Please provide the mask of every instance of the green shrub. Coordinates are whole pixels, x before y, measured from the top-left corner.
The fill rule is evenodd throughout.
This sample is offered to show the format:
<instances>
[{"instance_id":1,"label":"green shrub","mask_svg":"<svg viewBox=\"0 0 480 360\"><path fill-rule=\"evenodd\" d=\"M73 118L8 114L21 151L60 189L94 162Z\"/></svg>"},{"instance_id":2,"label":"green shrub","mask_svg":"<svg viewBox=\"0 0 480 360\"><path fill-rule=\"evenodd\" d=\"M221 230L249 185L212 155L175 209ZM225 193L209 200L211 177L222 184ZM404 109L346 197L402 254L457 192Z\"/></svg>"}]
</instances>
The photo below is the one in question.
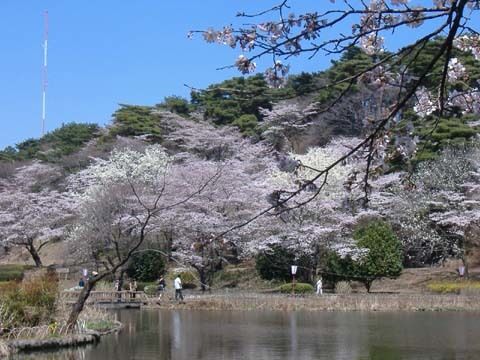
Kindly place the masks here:
<instances>
[{"instance_id":1,"label":"green shrub","mask_svg":"<svg viewBox=\"0 0 480 360\"><path fill-rule=\"evenodd\" d=\"M374 221L358 228L354 233L354 239L357 240L357 244L360 248L364 248L368 250L367 255L362 258L356 263L356 274L364 279L362 280L369 291L371 283L374 279L385 277L394 278L399 276L403 268L402 263L402 252L401 243L393 231L390 225L382 221Z\"/></svg>"},{"instance_id":2,"label":"green shrub","mask_svg":"<svg viewBox=\"0 0 480 360\"><path fill-rule=\"evenodd\" d=\"M469 117L456 117L444 118L430 117L426 119L421 119L407 112L406 117L412 118L415 126L414 134L418 136L421 140L414 161L416 163L423 161L436 159L443 149L454 146L462 148L471 143L475 136L479 133L478 129L473 128L466 123ZM438 120L437 127L434 126Z\"/></svg>"},{"instance_id":3,"label":"green shrub","mask_svg":"<svg viewBox=\"0 0 480 360\"><path fill-rule=\"evenodd\" d=\"M104 332L110 330L114 328L116 324L112 321L108 320L99 320L97 321L87 321L85 325L87 329L100 332Z\"/></svg>"},{"instance_id":4,"label":"green shrub","mask_svg":"<svg viewBox=\"0 0 480 360\"><path fill-rule=\"evenodd\" d=\"M163 102L159 104L156 105L156 107L165 109L171 112L176 113L180 115L188 115L190 112L190 105L188 101L188 100L178 96L167 96L169 97L165 97Z\"/></svg>"},{"instance_id":5,"label":"green shrub","mask_svg":"<svg viewBox=\"0 0 480 360\"><path fill-rule=\"evenodd\" d=\"M145 288L149 286L156 286L156 282L145 282L137 281L137 291L144 291Z\"/></svg>"},{"instance_id":6,"label":"green shrub","mask_svg":"<svg viewBox=\"0 0 480 360\"><path fill-rule=\"evenodd\" d=\"M318 79L315 73L300 72L302 73L295 75L289 76L286 88L291 87L296 95L299 96L307 95L315 92L318 87L317 83Z\"/></svg>"},{"instance_id":7,"label":"green shrub","mask_svg":"<svg viewBox=\"0 0 480 360\"><path fill-rule=\"evenodd\" d=\"M294 288L294 292L298 294L303 294L310 293L314 292L314 288L311 284L305 283L295 283L293 287ZM284 293L291 293L292 291L292 285L290 282L289 284L285 284L280 286L279 288L279 292Z\"/></svg>"},{"instance_id":8,"label":"green shrub","mask_svg":"<svg viewBox=\"0 0 480 360\"><path fill-rule=\"evenodd\" d=\"M70 154L78 150L87 142L97 136L99 128L97 124L79 123L69 123L67 124L63 124L60 128L48 133L43 137L41 139L41 143L47 143L52 150L52 152L57 156L61 156Z\"/></svg>"},{"instance_id":9,"label":"green shrub","mask_svg":"<svg viewBox=\"0 0 480 360\"><path fill-rule=\"evenodd\" d=\"M419 54L415 51L403 58L401 63L405 64L411 62L413 56L416 59L409 66L413 75L417 77L421 75L437 54L445 39L444 37L439 37L430 41L426 44L418 45L422 47L422 51ZM476 85L476 80L480 78L480 72L478 62L474 58L471 53L461 51L453 47L451 57L459 59L466 69L466 73L469 74L470 87ZM442 79L443 73L443 64L440 60L430 69L427 77L423 81L423 85L427 87L430 91L435 91Z\"/></svg>"},{"instance_id":10,"label":"green shrub","mask_svg":"<svg viewBox=\"0 0 480 360\"><path fill-rule=\"evenodd\" d=\"M192 92L191 97L192 104L197 105L205 109L204 116L218 125L226 125L230 124L243 115L248 114L253 114L258 119L262 118L259 108L266 108L271 109L271 92L262 75L247 77L237 77L230 79L218 84L211 84L205 91L199 92Z\"/></svg>"},{"instance_id":11,"label":"green shrub","mask_svg":"<svg viewBox=\"0 0 480 360\"><path fill-rule=\"evenodd\" d=\"M182 283L182 287L185 289L193 289L197 287L196 282L198 281L197 280L193 274L193 272L188 271L184 271L177 274L174 274L180 276ZM169 285L168 283L167 286Z\"/></svg>"},{"instance_id":12,"label":"green shrub","mask_svg":"<svg viewBox=\"0 0 480 360\"><path fill-rule=\"evenodd\" d=\"M58 279L55 272L48 272L44 275L36 277L21 283L11 283L0 295L0 302L2 305L2 309L0 321L4 327L33 326L48 323L52 320L56 306L56 300L58 293Z\"/></svg>"},{"instance_id":13,"label":"green shrub","mask_svg":"<svg viewBox=\"0 0 480 360\"><path fill-rule=\"evenodd\" d=\"M127 269L127 275L131 278L144 282L149 282L157 280L165 271L165 264L162 255L156 252L143 252L134 255L131 260Z\"/></svg>"},{"instance_id":14,"label":"green shrub","mask_svg":"<svg viewBox=\"0 0 480 360\"><path fill-rule=\"evenodd\" d=\"M307 282L311 280L311 269L313 266L312 259L310 256L302 254L298 256L292 251L281 246L276 245L260 253L256 257L256 261L255 265L260 277L266 280L275 280L288 281L292 279L291 270L291 265L298 265L296 277L300 282Z\"/></svg>"},{"instance_id":15,"label":"green shrub","mask_svg":"<svg viewBox=\"0 0 480 360\"><path fill-rule=\"evenodd\" d=\"M131 136L148 135L155 137L160 137L161 133L161 129L160 124L161 118L158 114L152 114L153 108L148 106L143 106L127 105L121 104L119 109L113 114L113 125L110 130L111 135Z\"/></svg>"},{"instance_id":16,"label":"green shrub","mask_svg":"<svg viewBox=\"0 0 480 360\"><path fill-rule=\"evenodd\" d=\"M362 52L360 48L356 47L352 47L343 54L340 60L332 61L332 66L325 71L319 74L324 83L329 83L334 85L322 88L318 91L317 91L315 100L322 104L329 103L335 100L342 94L352 94L358 90L356 84L351 85L347 82L340 82L343 80L365 70L373 64L372 57Z\"/></svg>"},{"instance_id":17,"label":"green shrub","mask_svg":"<svg viewBox=\"0 0 480 360\"><path fill-rule=\"evenodd\" d=\"M0 282L13 281L19 281L23 279L23 277L24 271L32 268L32 266L20 265L0 265Z\"/></svg>"},{"instance_id":18,"label":"green shrub","mask_svg":"<svg viewBox=\"0 0 480 360\"><path fill-rule=\"evenodd\" d=\"M325 264L326 272L322 275L327 281L331 282L336 285L339 281L349 281L356 278L355 267L355 263L350 256L346 256L342 257L333 251L326 254Z\"/></svg>"},{"instance_id":19,"label":"green shrub","mask_svg":"<svg viewBox=\"0 0 480 360\"><path fill-rule=\"evenodd\" d=\"M148 285L144 287L142 291L144 291L146 295L148 295L152 296L157 294L157 285Z\"/></svg>"},{"instance_id":20,"label":"green shrub","mask_svg":"<svg viewBox=\"0 0 480 360\"><path fill-rule=\"evenodd\" d=\"M56 162L62 157L73 153L81 149L84 144L98 136L99 128L97 124L79 123L73 123L62 124L62 126L46 134L39 139L28 139L16 145L16 148L8 147L0 152L0 160L23 160L38 159L51 162Z\"/></svg>"},{"instance_id":21,"label":"green shrub","mask_svg":"<svg viewBox=\"0 0 480 360\"><path fill-rule=\"evenodd\" d=\"M327 270L326 278L335 283L342 280L356 280L363 283L369 293L372 282L376 279L385 277L394 278L400 275L402 268L402 254L401 243L394 233L389 224L382 221L372 221L365 225L358 227L353 234L357 246L366 250L366 254L355 260L348 256L341 258L338 254L334 253L329 254L326 264Z\"/></svg>"},{"instance_id":22,"label":"green shrub","mask_svg":"<svg viewBox=\"0 0 480 360\"><path fill-rule=\"evenodd\" d=\"M268 280L278 279L279 280L287 281L291 279L291 265L293 265L295 260L295 255L284 247L278 246L274 246L269 249L261 253L256 256L256 269L262 278Z\"/></svg>"},{"instance_id":23,"label":"green shrub","mask_svg":"<svg viewBox=\"0 0 480 360\"><path fill-rule=\"evenodd\" d=\"M258 121L256 116L251 114L245 114L236 119L232 124L233 125L239 128L239 129L244 135L251 136L255 135L258 125Z\"/></svg>"}]
</instances>

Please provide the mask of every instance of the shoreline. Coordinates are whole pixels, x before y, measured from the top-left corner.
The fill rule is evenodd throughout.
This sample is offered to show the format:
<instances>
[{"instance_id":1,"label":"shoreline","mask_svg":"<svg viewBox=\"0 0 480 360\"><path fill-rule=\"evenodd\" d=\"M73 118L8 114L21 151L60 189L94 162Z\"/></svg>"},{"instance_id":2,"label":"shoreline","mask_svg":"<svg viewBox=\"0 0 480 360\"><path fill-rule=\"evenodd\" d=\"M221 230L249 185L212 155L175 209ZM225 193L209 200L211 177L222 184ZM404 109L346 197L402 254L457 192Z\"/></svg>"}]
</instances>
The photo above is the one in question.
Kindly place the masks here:
<instances>
[{"instance_id":1,"label":"shoreline","mask_svg":"<svg viewBox=\"0 0 480 360\"><path fill-rule=\"evenodd\" d=\"M252 294L224 295L205 295L193 297L186 297L184 303L178 303L169 300L157 302L155 300L142 308L146 308L201 310L236 310L240 311L261 310L284 311L380 311L388 312L393 311L459 311L480 312L480 296L476 295L428 294L374 294L330 294L319 296L299 296Z\"/></svg>"},{"instance_id":2,"label":"shoreline","mask_svg":"<svg viewBox=\"0 0 480 360\"><path fill-rule=\"evenodd\" d=\"M23 352L32 352L44 350L51 350L75 347L98 343L101 339L102 336L123 330L124 325L118 321L114 321L114 327L104 331L96 331L90 330L82 334L74 334L56 337L41 339L18 339L5 341L3 352L0 350L0 358Z\"/></svg>"},{"instance_id":3,"label":"shoreline","mask_svg":"<svg viewBox=\"0 0 480 360\"><path fill-rule=\"evenodd\" d=\"M320 296L310 295L299 295L295 296L282 294L248 293L227 294L186 295L184 303L178 303L171 299L160 300L152 299L140 308L147 309L225 311L315 311L338 312L419 312L423 311L438 312L480 312L480 295L430 294L415 294L411 293L393 294L379 293L363 294L325 294ZM125 325L115 320L115 326L105 331L89 331L83 334L74 334L56 338L36 339L19 339L2 342L0 348L0 357L23 352L34 352L40 350L59 349L86 345L100 341L102 336L120 331ZM7 349L9 354L4 354Z\"/></svg>"}]
</instances>

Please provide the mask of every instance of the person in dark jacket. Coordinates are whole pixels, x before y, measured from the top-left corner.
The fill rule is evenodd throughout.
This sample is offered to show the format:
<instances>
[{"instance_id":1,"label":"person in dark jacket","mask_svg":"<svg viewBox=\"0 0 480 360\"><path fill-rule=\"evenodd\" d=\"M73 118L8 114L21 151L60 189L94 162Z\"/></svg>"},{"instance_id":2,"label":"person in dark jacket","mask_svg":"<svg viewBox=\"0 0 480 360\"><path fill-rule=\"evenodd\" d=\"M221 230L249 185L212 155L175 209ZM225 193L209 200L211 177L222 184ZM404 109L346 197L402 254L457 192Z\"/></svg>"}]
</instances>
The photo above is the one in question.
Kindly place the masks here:
<instances>
[{"instance_id":1,"label":"person in dark jacket","mask_svg":"<svg viewBox=\"0 0 480 360\"><path fill-rule=\"evenodd\" d=\"M163 277L164 276L161 276L158 281L157 284L157 293L159 298L163 296L162 295L165 289L166 285L166 283Z\"/></svg>"}]
</instances>

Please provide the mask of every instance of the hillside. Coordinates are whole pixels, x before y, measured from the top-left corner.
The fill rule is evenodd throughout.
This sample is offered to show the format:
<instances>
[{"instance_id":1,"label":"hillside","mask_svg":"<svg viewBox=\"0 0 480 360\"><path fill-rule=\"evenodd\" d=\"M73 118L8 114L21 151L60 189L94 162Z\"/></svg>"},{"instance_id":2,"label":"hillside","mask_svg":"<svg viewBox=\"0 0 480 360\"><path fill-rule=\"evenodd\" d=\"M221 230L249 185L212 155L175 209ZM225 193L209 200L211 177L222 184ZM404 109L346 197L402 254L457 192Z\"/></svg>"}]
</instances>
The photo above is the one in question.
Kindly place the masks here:
<instances>
[{"instance_id":1,"label":"hillside","mask_svg":"<svg viewBox=\"0 0 480 360\"><path fill-rule=\"evenodd\" d=\"M0 152L0 201L1 243L0 262L32 262L43 265L108 267L110 252L128 251L128 240L140 235L131 229L132 221L143 221L142 206L160 192L163 206L147 225L145 248L155 248L169 254L177 261L195 268L206 283L227 263L235 263L281 247L293 252L295 258L313 269L325 269L325 254L332 252L355 257L359 250L354 237L356 228L379 218L386 221L400 241L403 267L435 266L451 259L461 259L472 267L480 265L480 152L478 135L480 128L478 115L466 115L454 107L439 119L431 115L422 118L415 104L410 104L386 135L382 153L367 162L365 149L343 161L314 183L309 182L323 169L358 145L378 119L378 113L389 107L390 88L384 86L380 100L378 88L359 83L352 87L325 87L326 83L347 78L360 68L369 66L373 58L354 48L323 72L292 75L282 89L270 89L261 75L245 78L234 78L191 94L191 102L173 95L155 106L123 105L113 114L111 125L101 128L93 124L66 124L39 139L30 139ZM148 176L163 161L163 185L148 193L129 193L130 177L138 165ZM110 181L109 168L123 171L123 178L110 193L100 192L86 204L85 198L93 188ZM479 80L478 65L469 55L458 52L457 56L471 69L471 81ZM300 190L293 207L287 209L283 200ZM428 50L416 63L419 68L428 60ZM333 109L328 107L341 93L345 94ZM141 192L146 186L144 177L139 184ZM271 211L250 222L267 208ZM435 82L435 70L429 80ZM367 172L368 184L362 183Z\"/></svg>"}]
</instances>

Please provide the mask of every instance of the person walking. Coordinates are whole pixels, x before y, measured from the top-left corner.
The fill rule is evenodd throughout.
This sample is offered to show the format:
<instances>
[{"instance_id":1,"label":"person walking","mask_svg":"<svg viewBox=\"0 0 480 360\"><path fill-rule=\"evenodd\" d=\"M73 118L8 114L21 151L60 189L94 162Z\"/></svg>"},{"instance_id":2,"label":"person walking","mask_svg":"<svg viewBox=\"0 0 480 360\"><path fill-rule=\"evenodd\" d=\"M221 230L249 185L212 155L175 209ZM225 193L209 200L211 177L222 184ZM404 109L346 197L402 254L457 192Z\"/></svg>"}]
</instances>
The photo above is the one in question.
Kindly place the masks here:
<instances>
[{"instance_id":1,"label":"person walking","mask_svg":"<svg viewBox=\"0 0 480 360\"><path fill-rule=\"evenodd\" d=\"M163 276L160 276L159 280L157 282L157 290L158 298L161 298L165 289L166 285L166 283Z\"/></svg>"},{"instance_id":2,"label":"person walking","mask_svg":"<svg viewBox=\"0 0 480 360\"><path fill-rule=\"evenodd\" d=\"M180 276L178 275L174 280L175 296L175 300L178 300L178 297L183 303L184 297L183 299L182 288L182 284Z\"/></svg>"},{"instance_id":3,"label":"person walking","mask_svg":"<svg viewBox=\"0 0 480 360\"><path fill-rule=\"evenodd\" d=\"M322 277L320 276L316 284L316 294L319 295L323 295L323 290Z\"/></svg>"},{"instance_id":4,"label":"person walking","mask_svg":"<svg viewBox=\"0 0 480 360\"><path fill-rule=\"evenodd\" d=\"M135 279L134 279L130 281L129 286L129 287L131 298L135 298L136 296L137 287L137 283Z\"/></svg>"}]
</instances>

